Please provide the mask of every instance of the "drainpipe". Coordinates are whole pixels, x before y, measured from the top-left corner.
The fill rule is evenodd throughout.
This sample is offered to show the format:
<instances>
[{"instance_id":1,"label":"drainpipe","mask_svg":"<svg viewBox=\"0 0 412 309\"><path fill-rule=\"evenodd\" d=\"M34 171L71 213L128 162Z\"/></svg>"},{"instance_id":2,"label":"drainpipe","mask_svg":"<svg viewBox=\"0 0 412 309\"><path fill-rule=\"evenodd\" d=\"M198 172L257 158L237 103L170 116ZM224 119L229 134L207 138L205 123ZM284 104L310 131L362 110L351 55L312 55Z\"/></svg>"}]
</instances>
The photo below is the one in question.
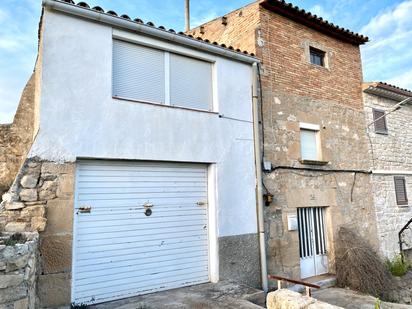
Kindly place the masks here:
<instances>
[{"instance_id":1,"label":"drainpipe","mask_svg":"<svg viewBox=\"0 0 412 309\"><path fill-rule=\"evenodd\" d=\"M269 291L268 290L267 264L266 257L266 246L265 239L264 220L263 197L262 172L262 166L260 144L258 110L258 104L259 100L258 93L258 70L257 63L253 63L253 83L252 90L253 94L252 98L253 108L253 118L254 140L255 159L256 177L256 188L257 208L258 226L258 230L260 253L260 261L261 275L262 287L265 292Z\"/></svg>"}]
</instances>

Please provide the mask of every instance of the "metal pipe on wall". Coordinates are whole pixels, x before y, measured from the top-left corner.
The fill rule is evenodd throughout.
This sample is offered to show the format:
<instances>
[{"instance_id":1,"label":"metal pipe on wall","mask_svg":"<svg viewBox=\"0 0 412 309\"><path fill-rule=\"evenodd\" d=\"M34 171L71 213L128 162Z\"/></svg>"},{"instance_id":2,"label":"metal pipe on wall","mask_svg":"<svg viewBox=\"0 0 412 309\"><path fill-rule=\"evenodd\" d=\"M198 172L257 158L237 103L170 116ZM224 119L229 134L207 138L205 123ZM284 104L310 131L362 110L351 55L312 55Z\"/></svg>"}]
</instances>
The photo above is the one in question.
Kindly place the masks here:
<instances>
[{"instance_id":1,"label":"metal pipe on wall","mask_svg":"<svg viewBox=\"0 0 412 309\"><path fill-rule=\"evenodd\" d=\"M185 0L185 30L186 32L190 31L190 0Z\"/></svg>"},{"instance_id":2,"label":"metal pipe on wall","mask_svg":"<svg viewBox=\"0 0 412 309\"><path fill-rule=\"evenodd\" d=\"M266 257L266 245L265 238L264 219L263 196L262 171L262 162L260 144L258 110L258 104L259 100L258 91L258 63L253 63L253 83L252 90L253 120L254 142L255 157L256 179L256 189L257 207L258 227L258 231L260 254L260 259L262 288L266 293L268 290L267 262Z\"/></svg>"}]
</instances>

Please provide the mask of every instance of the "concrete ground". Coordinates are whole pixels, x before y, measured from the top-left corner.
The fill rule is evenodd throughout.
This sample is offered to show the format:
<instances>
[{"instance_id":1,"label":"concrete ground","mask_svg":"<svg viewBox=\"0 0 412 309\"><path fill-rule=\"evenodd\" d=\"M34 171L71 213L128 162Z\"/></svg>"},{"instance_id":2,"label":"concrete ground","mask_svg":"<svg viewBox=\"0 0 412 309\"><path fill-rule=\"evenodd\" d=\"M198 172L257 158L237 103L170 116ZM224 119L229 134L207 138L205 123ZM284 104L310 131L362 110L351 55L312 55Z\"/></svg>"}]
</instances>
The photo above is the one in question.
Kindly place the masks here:
<instances>
[{"instance_id":1,"label":"concrete ground","mask_svg":"<svg viewBox=\"0 0 412 309\"><path fill-rule=\"evenodd\" d=\"M214 284L211 283L182 288L124 299L96 305L89 307L93 309L161 309L165 308L170 309L216 309L220 308L225 309L260 309L265 308L254 303L264 303L265 299L265 295L262 291L242 285L239 285L224 281Z\"/></svg>"},{"instance_id":2,"label":"concrete ground","mask_svg":"<svg viewBox=\"0 0 412 309\"><path fill-rule=\"evenodd\" d=\"M346 308L355 309L375 309L376 298L356 292L351 290L338 288L328 288L326 289L322 289L317 291L313 291L312 296L317 299L324 302L334 305ZM412 309L412 305L405 305L390 303L381 302L381 309Z\"/></svg>"}]
</instances>

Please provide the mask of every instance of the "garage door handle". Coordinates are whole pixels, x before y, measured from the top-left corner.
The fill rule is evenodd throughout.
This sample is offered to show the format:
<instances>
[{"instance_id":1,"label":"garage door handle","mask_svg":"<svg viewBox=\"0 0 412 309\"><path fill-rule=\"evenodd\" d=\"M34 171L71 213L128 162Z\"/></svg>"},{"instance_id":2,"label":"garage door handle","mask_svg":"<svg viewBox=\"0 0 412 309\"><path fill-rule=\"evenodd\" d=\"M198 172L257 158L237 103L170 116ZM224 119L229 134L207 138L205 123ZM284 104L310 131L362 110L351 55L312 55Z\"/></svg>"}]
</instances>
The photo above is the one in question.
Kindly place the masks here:
<instances>
[{"instance_id":1,"label":"garage door handle","mask_svg":"<svg viewBox=\"0 0 412 309\"><path fill-rule=\"evenodd\" d=\"M208 203L201 201L200 201L196 203L198 206L204 206Z\"/></svg>"},{"instance_id":2,"label":"garage door handle","mask_svg":"<svg viewBox=\"0 0 412 309\"><path fill-rule=\"evenodd\" d=\"M80 207L78 212L81 213L91 213L91 207Z\"/></svg>"}]
</instances>

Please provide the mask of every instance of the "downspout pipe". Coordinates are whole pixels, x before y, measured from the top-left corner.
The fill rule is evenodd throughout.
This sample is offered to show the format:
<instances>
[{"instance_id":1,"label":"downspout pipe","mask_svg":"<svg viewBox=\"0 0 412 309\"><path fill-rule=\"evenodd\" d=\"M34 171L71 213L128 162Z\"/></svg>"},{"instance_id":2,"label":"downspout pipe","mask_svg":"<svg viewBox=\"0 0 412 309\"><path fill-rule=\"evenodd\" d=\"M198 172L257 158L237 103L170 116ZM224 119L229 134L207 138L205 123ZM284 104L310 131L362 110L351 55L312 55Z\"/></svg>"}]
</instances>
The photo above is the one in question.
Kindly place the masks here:
<instances>
[{"instance_id":1,"label":"downspout pipe","mask_svg":"<svg viewBox=\"0 0 412 309\"><path fill-rule=\"evenodd\" d=\"M43 6L60 12L81 17L101 23L110 25L119 28L125 29L145 35L157 38L203 51L244 62L251 64L260 61L252 56L221 47L192 38L187 36L181 35L151 26L139 23L116 16L96 11L92 9L77 6L77 5L55 0L42 0Z\"/></svg>"},{"instance_id":2,"label":"downspout pipe","mask_svg":"<svg viewBox=\"0 0 412 309\"><path fill-rule=\"evenodd\" d=\"M258 233L260 254L260 260L261 276L262 288L266 293L268 290L268 276L267 271L266 248L264 221L263 195L262 172L262 162L260 144L258 109L259 96L258 93L258 63L253 63L253 83L252 90L253 120L254 142L255 159L256 179L256 188Z\"/></svg>"}]
</instances>

